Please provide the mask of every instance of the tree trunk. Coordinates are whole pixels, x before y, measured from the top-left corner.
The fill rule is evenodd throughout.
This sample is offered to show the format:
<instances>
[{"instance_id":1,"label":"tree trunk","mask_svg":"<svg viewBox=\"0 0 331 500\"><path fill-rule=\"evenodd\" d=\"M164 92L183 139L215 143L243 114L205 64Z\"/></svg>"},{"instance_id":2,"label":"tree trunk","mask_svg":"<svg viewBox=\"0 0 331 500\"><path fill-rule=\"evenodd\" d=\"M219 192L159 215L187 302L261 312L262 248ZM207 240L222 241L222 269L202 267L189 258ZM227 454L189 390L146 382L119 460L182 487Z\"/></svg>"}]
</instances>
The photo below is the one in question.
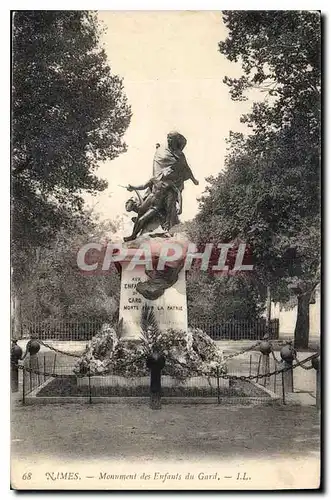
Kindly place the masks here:
<instances>
[{"instance_id":1,"label":"tree trunk","mask_svg":"<svg viewBox=\"0 0 331 500\"><path fill-rule=\"evenodd\" d=\"M269 285L267 288L266 311L266 332L269 336L271 333L270 325L271 319L271 291Z\"/></svg>"},{"instance_id":2,"label":"tree trunk","mask_svg":"<svg viewBox=\"0 0 331 500\"><path fill-rule=\"evenodd\" d=\"M21 337L21 305L19 297L15 293L13 289L12 294L11 314L12 334L12 338L16 339L20 339Z\"/></svg>"},{"instance_id":3,"label":"tree trunk","mask_svg":"<svg viewBox=\"0 0 331 500\"><path fill-rule=\"evenodd\" d=\"M298 295L297 317L294 335L294 344L295 348L300 349L298 348L304 349L308 348L309 338L309 307L311 294L311 290L310 292L304 294Z\"/></svg>"}]
</instances>

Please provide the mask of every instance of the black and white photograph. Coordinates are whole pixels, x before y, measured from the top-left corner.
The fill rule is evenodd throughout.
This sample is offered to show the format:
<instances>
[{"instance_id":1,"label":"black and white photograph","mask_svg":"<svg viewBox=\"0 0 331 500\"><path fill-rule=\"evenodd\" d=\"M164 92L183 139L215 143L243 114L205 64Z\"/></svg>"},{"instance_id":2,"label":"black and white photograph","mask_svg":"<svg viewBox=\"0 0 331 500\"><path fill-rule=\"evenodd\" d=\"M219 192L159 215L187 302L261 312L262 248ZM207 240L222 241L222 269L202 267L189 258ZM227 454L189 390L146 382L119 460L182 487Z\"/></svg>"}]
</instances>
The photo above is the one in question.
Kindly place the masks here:
<instances>
[{"instance_id":1,"label":"black and white photograph","mask_svg":"<svg viewBox=\"0 0 331 500\"><path fill-rule=\"evenodd\" d=\"M10 231L11 317L10 342L10 487L14 490L204 490L225 491L318 490L321 485L321 313L321 76L322 13L308 10L12 10L11 15Z\"/></svg>"}]
</instances>

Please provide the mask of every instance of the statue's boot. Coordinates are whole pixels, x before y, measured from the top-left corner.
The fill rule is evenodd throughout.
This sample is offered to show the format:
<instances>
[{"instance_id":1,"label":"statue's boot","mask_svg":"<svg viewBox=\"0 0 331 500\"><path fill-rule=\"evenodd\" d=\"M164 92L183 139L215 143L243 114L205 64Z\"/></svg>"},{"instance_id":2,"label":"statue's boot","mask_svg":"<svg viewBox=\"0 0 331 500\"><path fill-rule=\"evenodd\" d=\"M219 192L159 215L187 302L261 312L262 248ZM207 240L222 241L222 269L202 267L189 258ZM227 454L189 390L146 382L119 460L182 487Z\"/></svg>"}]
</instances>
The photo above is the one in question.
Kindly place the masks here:
<instances>
[{"instance_id":1,"label":"statue's boot","mask_svg":"<svg viewBox=\"0 0 331 500\"><path fill-rule=\"evenodd\" d=\"M136 236L134 235L130 235L132 236L124 237L123 236L123 241L126 242L132 241L136 239Z\"/></svg>"}]
</instances>

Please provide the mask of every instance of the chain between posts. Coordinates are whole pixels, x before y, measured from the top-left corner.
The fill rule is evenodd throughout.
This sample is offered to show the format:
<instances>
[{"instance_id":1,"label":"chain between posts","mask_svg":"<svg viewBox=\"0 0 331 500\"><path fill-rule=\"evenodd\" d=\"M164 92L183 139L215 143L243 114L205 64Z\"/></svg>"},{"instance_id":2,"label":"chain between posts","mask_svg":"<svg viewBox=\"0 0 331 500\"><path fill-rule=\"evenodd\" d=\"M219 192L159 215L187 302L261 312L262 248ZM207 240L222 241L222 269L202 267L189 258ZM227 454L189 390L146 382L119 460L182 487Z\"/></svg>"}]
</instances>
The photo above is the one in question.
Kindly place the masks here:
<instances>
[{"instance_id":1,"label":"chain between posts","mask_svg":"<svg viewBox=\"0 0 331 500\"><path fill-rule=\"evenodd\" d=\"M293 351L294 355L294 358L297 364L296 366L302 366L300 367L306 370L310 370L314 368L313 366L304 366L304 362L305 364L306 360L301 361L298 359L296 351ZM278 360L275 355L272 344L271 345L271 353L275 362L278 364L282 364L283 360ZM316 353L317 355L313 357L318 357L318 354Z\"/></svg>"},{"instance_id":2,"label":"chain between posts","mask_svg":"<svg viewBox=\"0 0 331 500\"><path fill-rule=\"evenodd\" d=\"M38 342L45 347L55 352L69 356L77 358L79 358L85 353L87 349L84 350L84 352L78 355L70 352L67 352L57 349L54 347L38 339Z\"/></svg>"},{"instance_id":3,"label":"chain between posts","mask_svg":"<svg viewBox=\"0 0 331 500\"><path fill-rule=\"evenodd\" d=\"M243 349L242 351L231 354L223 358L224 361L226 361L240 355L253 349L259 345L260 343L260 341L252 345L247 348Z\"/></svg>"},{"instance_id":4,"label":"chain between posts","mask_svg":"<svg viewBox=\"0 0 331 500\"><path fill-rule=\"evenodd\" d=\"M297 358L297 354L295 352L295 359L297 363L297 365L306 370L310 370L314 368L313 366L304 366L303 362L304 363L307 361L305 360L301 361ZM317 356L314 357L317 357L320 355L318 353Z\"/></svg>"},{"instance_id":5,"label":"chain between posts","mask_svg":"<svg viewBox=\"0 0 331 500\"><path fill-rule=\"evenodd\" d=\"M265 374L243 376L239 376L223 374L219 378L229 379L250 380L264 378L268 378L288 370L292 368L288 367ZM79 359L87 350L87 347L82 353L78 355L70 352L63 351L52 346L40 340L37 341L45 347L55 352L72 357ZM247 348L243 349L242 351L231 354L223 358L225 362L233 358L250 351L261 344L261 340L252 345ZM313 369L313 366L303 366L306 362L320 355L317 353L311 357L304 359L306 360L299 361L295 353L295 360L297 364L292 366L293 369L297 366L302 366L300 367L306 370L310 370ZM64 375L52 373L41 372L27 368L23 368L22 365L18 365L21 370L22 368L31 373L40 374L52 377L65 377L68 375ZM275 362L278 364L282 364L282 360L278 360L275 355L272 343L271 346L271 353ZM282 343L281 341L277 341L275 342ZM200 375L206 376L204 373Z\"/></svg>"},{"instance_id":6,"label":"chain between posts","mask_svg":"<svg viewBox=\"0 0 331 500\"><path fill-rule=\"evenodd\" d=\"M18 369L20 369L29 373L30 373L47 376L57 378L63 378L68 377L68 374L58 374L49 372L45 372L33 369L26 367L23 365L18 365Z\"/></svg>"},{"instance_id":7,"label":"chain between posts","mask_svg":"<svg viewBox=\"0 0 331 500\"><path fill-rule=\"evenodd\" d=\"M78 355L73 353L64 351L56 348L48 344L43 341L38 339L38 342L45 347L55 352L65 355L77 358L79 358L83 355L86 350L82 353ZM246 348L239 352L234 353L224 357L224 361L240 355L253 349L259 345L260 341Z\"/></svg>"},{"instance_id":8,"label":"chain between posts","mask_svg":"<svg viewBox=\"0 0 331 500\"><path fill-rule=\"evenodd\" d=\"M259 341L252 345L247 348L243 349L243 350L229 355L223 358L224 360L225 361L226 361L242 354L246 352L248 352L261 344L262 340L259 340ZM277 363L281 363L281 361L278 361L274 354L273 350L272 348L272 353L274 358ZM279 340L275 340L277 341L272 341L279 344L283 344L283 341ZM271 347L273 347L272 344L271 345ZM253 377L256 378L256 377L257 376Z\"/></svg>"},{"instance_id":9,"label":"chain between posts","mask_svg":"<svg viewBox=\"0 0 331 500\"><path fill-rule=\"evenodd\" d=\"M48 344L43 341L38 339L38 342L45 347L55 352L72 357L79 359L87 350L87 348L80 354L76 354L58 349ZM225 362L226 361L233 358L250 351L254 349L256 347L260 345L261 341L260 339L259 341L252 345L242 350L243 351L236 352L227 356L223 358ZM272 349L272 353L274 358L277 363L278 363L282 362L276 359ZM282 343L282 341L276 341L274 342Z\"/></svg>"},{"instance_id":10,"label":"chain between posts","mask_svg":"<svg viewBox=\"0 0 331 500\"><path fill-rule=\"evenodd\" d=\"M241 381L269 378L272 376L282 373L300 366L302 367L302 364L312 360L313 359L319 357L319 353L314 353L314 354L301 361L296 360L296 364L282 368L266 374L252 375L245 376L243 375L239 376L235 375L221 374L220 373L219 378L226 379L243 380ZM47 372L36 370L29 368L23 366L25 365L18 365L18 368L27 372L47 376L57 378L64 378L69 376L66 374L59 374ZM204 373L203 376L209 377L211 376Z\"/></svg>"}]
</instances>

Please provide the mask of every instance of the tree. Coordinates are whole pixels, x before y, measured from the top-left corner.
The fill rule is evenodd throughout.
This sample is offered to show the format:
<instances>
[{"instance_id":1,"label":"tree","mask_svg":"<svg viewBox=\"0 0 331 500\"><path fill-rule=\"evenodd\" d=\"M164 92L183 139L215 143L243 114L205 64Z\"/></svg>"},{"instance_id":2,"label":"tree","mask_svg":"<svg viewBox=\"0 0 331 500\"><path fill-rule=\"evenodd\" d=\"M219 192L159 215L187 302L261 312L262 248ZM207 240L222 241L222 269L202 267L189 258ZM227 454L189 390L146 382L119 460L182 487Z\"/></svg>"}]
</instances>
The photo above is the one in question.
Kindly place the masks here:
<instances>
[{"instance_id":1,"label":"tree","mask_svg":"<svg viewBox=\"0 0 331 500\"><path fill-rule=\"evenodd\" d=\"M34 260L29 262L28 277L21 286L20 294L21 300L21 321L41 321L60 320L89 321L94 320L110 322L117 313L119 301L120 282L118 272L113 265L111 272L104 275L99 273L86 275L79 268L77 264L77 252L84 244L92 242L105 243L117 229L115 224L111 221L100 221L91 212L89 220L76 227L75 231L62 229L57 233L48 248L39 247Z\"/></svg>"},{"instance_id":2,"label":"tree","mask_svg":"<svg viewBox=\"0 0 331 500\"><path fill-rule=\"evenodd\" d=\"M309 303L311 294L319 282L319 251L320 245L319 214L309 214L309 207L304 211L309 195L309 182L303 191L301 183L290 184L282 169L277 169L278 161L275 161L274 169L257 157L250 140L242 138L241 148L236 148L237 136L232 143L232 148L227 158L227 170L219 174L217 178L209 179L208 193L200 200L201 211L195 219L200 232L196 238L199 241L230 242L239 237L252 249L254 271L251 277L260 291L260 298L264 296L269 285L274 300L286 302L294 292L297 297L299 310L295 335L297 346L302 336L306 344L309 324ZM302 181L305 180L304 171L301 171ZM305 200L305 190L308 194Z\"/></svg>"},{"instance_id":3,"label":"tree","mask_svg":"<svg viewBox=\"0 0 331 500\"><path fill-rule=\"evenodd\" d=\"M280 130L284 124L290 124L301 119L302 124L309 125L311 135L319 144L321 72L321 32L319 12L299 11L223 11L223 20L229 31L227 38L218 44L220 51L231 61L241 61L244 74L238 79L225 77L224 82L229 86L231 97L235 100L247 99L244 92L255 87L272 99L254 104L252 113L242 118L256 130L267 132L275 129Z\"/></svg>"},{"instance_id":4,"label":"tree","mask_svg":"<svg viewBox=\"0 0 331 500\"><path fill-rule=\"evenodd\" d=\"M215 276L209 275L204 271L192 271L188 272L187 281L187 289L188 315L191 325L198 325L204 322L208 323L212 326L224 321L239 320L255 320L259 318L263 310L263 304L259 290L254 281L249 275L223 276Z\"/></svg>"},{"instance_id":5,"label":"tree","mask_svg":"<svg viewBox=\"0 0 331 500\"><path fill-rule=\"evenodd\" d=\"M318 282L320 245L320 23L318 13L289 11L225 11L223 20L229 31L226 40L220 43L220 50L230 61L241 61L244 74L240 79L224 78L225 83L229 86L232 98L236 100L245 99L245 91L257 87L268 97L262 102L254 103L252 112L241 118L252 130L251 135L230 134L228 155L226 161L226 170L216 178L210 179L210 185L205 196L201 200L201 210L196 221L201 227L201 237L211 237L228 241L236 237L244 239L253 249L256 278L266 286L270 284L273 297L285 300L292 291L298 298L298 315L295 336L296 347L306 347L308 343L309 303L310 296Z\"/></svg>"},{"instance_id":6,"label":"tree","mask_svg":"<svg viewBox=\"0 0 331 500\"><path fill-rule=\"evenodd\" d=\"M61 227L69 228L82 218L83 210L82 191L93 193L105 189L107 183L96 176L95 172L100 161L114 158L127 149L122 137L130 122L131 112L124 94L122 80L112 73L100 41L102 30L95 12L84 11L16 11L13 16L12 103L12 229L14 282L19 281L27 259L31 258L35 248L49 242Z\"/></svg>"},{"instance_id":7,"label":"tree","mask_svg":"<svg viewBox=\"0 0 331 500\"><path fill-rule=\"evenodd\" d=\"M201 221L202 211L194 220L182 223L178 231L187 233L191 241L196 243L198 252L203 252L206 240L215 244L211 255L207 272L200 269L200 261L195 261L193 266L187 273L187 299L189 323L195 325L206 323L212 326L224 321L239 320L255 320L260 317L263 310L264 295L255 279L249 274L239 273L231 274L217 274L212 270L212 266L217 264L219 255L216 244L225 240L218 240L219 231L213 235L209 227ZM230 270L233 269L237 248L236 242L232 242L234 246L234 256L231 256L231 251L228 252L227 264ZM200 249L198 244L202 244Z\"/></svg>"}]
</instances>

